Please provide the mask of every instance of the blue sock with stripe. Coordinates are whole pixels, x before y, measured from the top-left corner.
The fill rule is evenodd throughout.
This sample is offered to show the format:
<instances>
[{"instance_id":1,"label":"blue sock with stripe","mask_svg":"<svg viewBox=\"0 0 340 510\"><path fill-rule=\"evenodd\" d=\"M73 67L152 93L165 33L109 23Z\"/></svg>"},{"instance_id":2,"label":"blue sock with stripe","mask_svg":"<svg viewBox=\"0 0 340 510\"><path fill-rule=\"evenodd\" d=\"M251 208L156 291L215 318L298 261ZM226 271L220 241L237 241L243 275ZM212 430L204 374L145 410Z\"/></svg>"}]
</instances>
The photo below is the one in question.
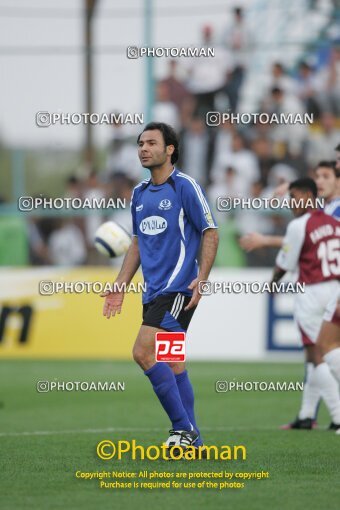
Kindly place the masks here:
<instances>
[{"instance_id":1,"label":"blue sock with stripe","mask_svg":"<svg viewBox=\"0 0 340 510\"><path fill-rule=\"evenodd\" d=\"M196 423L194 411L194 395L193 388L190 381L187 370L175 376L177 384L178 389L180 394L183 405L186 411L190 421L194 427L196 431L200 434L199 430ZM200 446L204 444L200 436L195 443L195 446Z\"/></svg>"},{"instance_id":2,"label":"blue sock with stripe","mask_svg":"<svg viewBox=\"0 0 340 510\"><path fill-rule=\"evenodd\" d=\"M185 408L182 402L175 376L173 372L167 363L158 362L147 370L143 372L149 379L158 398L169 417L174 430L184 430L188 431L192 430L192 426Z\"/></svg>"}]
</instances>

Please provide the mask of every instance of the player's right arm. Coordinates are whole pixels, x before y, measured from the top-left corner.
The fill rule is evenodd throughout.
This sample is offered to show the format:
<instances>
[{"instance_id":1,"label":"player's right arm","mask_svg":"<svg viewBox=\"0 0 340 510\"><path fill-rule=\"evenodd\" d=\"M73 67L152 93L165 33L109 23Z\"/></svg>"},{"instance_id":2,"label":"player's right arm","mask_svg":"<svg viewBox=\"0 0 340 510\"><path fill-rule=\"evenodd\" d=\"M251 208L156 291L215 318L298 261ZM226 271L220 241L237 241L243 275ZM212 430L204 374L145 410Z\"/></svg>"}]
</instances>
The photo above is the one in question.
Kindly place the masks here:
<instances>
[{"instance_id":1,"label":"player's right arm","mask_svg":"<svg viewBox=\"0 0 340 510\"><path fill-rule=\"evenodd\" d=\"M121 290L123 286L129 284L138 269L140 265L140 257L138 243L138 238L134 236L128 251L125 256L121 269L113 285L113 291L101 294L101 297L105 297L105 300L103 310L103 315L109 319L112 315L114 317L116 313L120 314L124 298L124 291Z\"/></svg>"},{"instance_id":2,"label":"player's right arm","mask_svg":"<svg viewBox=\"0 0 340 510\"><path fill-rule=\"evenodd\" d=\"M281 248L283 243L283 236L275 236L265 235L255 232L244 235L240 238L239 243L242 249L248 252L264 248ZM284 182L286 183L281 184L275 188L271 198L281 198L288 194L289 188L289 182Z\"/></svg>"},{"instance_id":3,"label":"player's right arm","mask_svg":"<svg viewBox=\"0 0 340 510\"><path fill-rule=\"evenodd\" d=\"M241 248L248 252L259 249L271 247L276 248L282 248L283 238L282 236L275 236L265 235L255 232L253 233L247 234L241 237L239 241Z\"/></svg>"},{"instance_id":4,"label":"player's right arm","mask_svg":"<svg viewBox=\"0 0 340 510\"><path fill-rule=\"evenodd\" d=\"M115 282L114 283L112 292L108 292L101 295L101 297L105 297L105 301L103 309L103 315L109 319L112 315L114 317L116 313L120 314L124 298L124 292L121 290L123 286L129 284L138 269L140 265L140 255L138 243L136 220L136 207L135 200L136 198L135 193L136 187L132 193L131 202L132 228L133 234L132 241L128 251L125 257L120 271Z\"/></svg>"},{"instance_id":5,"label":"player's right arm","mask_svg":"<svg viewBox=\"0 0 340 510\"><path fill-rule=\"evenodd\" d=\"M140 256L138 244L138 240L137 236L133 236L131 244L127 252L123 262L122 266L115 283L120 284L129 284L137 271L140 265Z\"/></svg>"}]
</instances>

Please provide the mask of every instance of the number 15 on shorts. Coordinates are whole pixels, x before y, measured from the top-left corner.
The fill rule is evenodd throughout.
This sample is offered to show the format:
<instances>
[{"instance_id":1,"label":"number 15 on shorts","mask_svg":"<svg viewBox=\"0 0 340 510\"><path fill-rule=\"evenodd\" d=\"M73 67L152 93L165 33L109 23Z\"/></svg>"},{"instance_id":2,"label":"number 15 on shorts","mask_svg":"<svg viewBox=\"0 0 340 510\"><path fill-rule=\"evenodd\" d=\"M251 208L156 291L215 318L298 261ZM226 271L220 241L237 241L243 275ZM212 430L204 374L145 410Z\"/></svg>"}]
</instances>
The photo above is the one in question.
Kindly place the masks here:
<instances>
[{"instance_id":1,"label":"number 15 on shorts","mask_svg":"<svg viewBox=\"0 0 340 510\"><path fill-rule=\"evenodd\" d=\"M157 332L155 336L155 358L157 362L185 362L185 332Z\"/></svg>"}]
</instances>

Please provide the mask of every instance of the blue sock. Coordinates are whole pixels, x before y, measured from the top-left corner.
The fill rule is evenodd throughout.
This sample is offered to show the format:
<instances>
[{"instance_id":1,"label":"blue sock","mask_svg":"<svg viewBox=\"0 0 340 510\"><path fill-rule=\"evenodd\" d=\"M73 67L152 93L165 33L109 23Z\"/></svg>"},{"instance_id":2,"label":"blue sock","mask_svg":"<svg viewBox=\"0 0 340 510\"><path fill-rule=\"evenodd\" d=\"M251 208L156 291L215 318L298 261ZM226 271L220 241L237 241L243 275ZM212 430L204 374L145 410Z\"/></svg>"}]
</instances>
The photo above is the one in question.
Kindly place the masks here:
<instances>
[{"instance_id":1,"label":"blue sock","mask_svg":"<svg viewBox=\"0 0 340 510\"><path fill-rule=\"evenodd\" d=\"M176 430L186 430L190 431L192 427L186 411L183 405L177 385L174 373L166 363L158 362L143 373L149 378L155 392L164 409L168 415L172 424L172 428Z\"/></svg>"},{"instance_id":2,"label":"blue sock","mask_svg":"<svg viewBox=\"0 0 340 510\"><path fill-rule=\"evenodd\" d=\"M192 386L186 369L183 373L175 375L178 389L180 394L183 405L186 411L190 421L198 433L200 434L199 430L196 423L194 411L194 394ZM200 436L195 443L195 446L200 446L204 444Z\"/></svg>"}]
</instances>

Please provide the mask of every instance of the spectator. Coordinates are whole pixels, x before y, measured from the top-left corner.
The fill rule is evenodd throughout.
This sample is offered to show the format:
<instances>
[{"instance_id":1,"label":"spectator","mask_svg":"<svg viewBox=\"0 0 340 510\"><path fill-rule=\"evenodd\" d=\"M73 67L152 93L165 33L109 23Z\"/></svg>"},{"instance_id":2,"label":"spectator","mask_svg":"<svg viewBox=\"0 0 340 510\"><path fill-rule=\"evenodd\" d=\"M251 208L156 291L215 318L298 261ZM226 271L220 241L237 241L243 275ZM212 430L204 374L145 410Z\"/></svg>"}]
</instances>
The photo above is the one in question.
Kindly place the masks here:
<instances>
[{"instance_id":1,"label":"spectator","mask_svg":"<svg viewBox=\"0 0 340 510\"><path fill-rule=\"evenodd\" d=\"M308 132L306 124L298 123L289 124L283 123L271 125L272 138L276 142L280 142L286 144L290 153L297 154L301 154L303 150L305 141L306 141ZM279 117L281 113L287 116L291 113L294 118L297 114L304 115L305 109L301 101L296 97L290 94L286 95L282 89L275 87L271 90L271 95L266 105L266 109L269 114L275 114Z\"/></svg>"},{"instance_id":2,"label":"spectator","mask_svg":"<svg viewBox=\"0 0 340 510\"><path fill-rule=\"evenodd\" d=\"M153 112L153 120L156 122L162 122L166 123L170 125L177 131L179 130L180 126L179 112L175 103L171 101L170 96L169 87L168 83L164 82L158 82L156 89L156 101L154 105Z\"/></svg>"},{"instance_id":3,"label":"spectator","mask_svg":"<svg viewBox=\"0 0 340 510\"><path fill-rule=\"evenodd\" d=\"M321 99L322 105L324 110L329 111L333 113L338 116L340 116L340 41L338 41L335 47L331 49L331 53L329 65L324 72L324 84L321 91Z\"/></svg>"},{"instance_id":4,"label":"spectator","mask_svg":"<svg viewBox=\"0 0 340 510\"><path fill-rule=\"evenodd\" d=\"M270 94L271 90L275 87L281 89L286 95L295 93L296 85L293 79L287 74L285 69L283 65L279 62L274 62L271 67L271 75L269 79L269 84L267 92Z\"/></svg>"},{"instance_id":5,"label":"spectator","mask_svg":"<svg viewBox=\"0 0 340 510\"><path fill-rule=\"evenodd\" d=\"M69 218L64 220L60 220L59 226L51 235L48 241L49 258L53 265L62 266L75 266L84 264L86 260L87 252L82 232Z\"/></svg>"},{"instance_id":6,"label":"spectator","mask_svg":"<svg viewBox=\"0 0 340 510\"><path fill-rule=\"evenodd\" d=\"M76 177L73 175L67 179L66 184L65 197L70 198L81 198L82 196L82 184L80 180Z\"/></svg>"},{"instance_id":7,"label":"spectator","mask_svg":"<svg viewBox=\"0 0 340 510\"><path fill-rule=\"evenodd\" d=\"M39 227L39 219L35 217L30 217L28 223L28 232L29 252L29 256L31 264L36 265L45 265L50 263L49 252L47 244L41 231Z\"/></svg>"},{"instance_id":8,"label":"spectator","mask_svg":"<svg viewBox=\"0 0 340 510\"><path fill-rule=\"evenodd\" d=\"M340 139L340 131L336 126L336 118L331 112L325 112L321 114L320 125L320 130L311 133L308 141L307 150L307 159L310 166L315 167L320 160L326 160L334 153L334 148L338 143Z\"/></svg>"},{"instance_id":9,"label":"spectator","mask_svg":"<svg viewBox=\"0 0 340 510\"><path fill-rule=\"evenodd\" d=\"M242 236L250 232L257 231L263 234L268 234L273 231L273 224L269 215L264 213L262 209L240 208L235 211L237 229L240 236ZM251 199L264 197L264 182L260 180L255 182L251 185L249 197Z\"/></svg>"},{"instance_id":10,"label":"spectator","mask_svg":"<svg viewBox=\"0 0 340 510\"><path fill-rule=\"evenodd\" d=\"M84 199L90 201L93 205L105 197L105 193L103 187L99 181L96 171L92 171L89 176L85 185L84 195ZM85 231L86 241L90 250L93 246L93 242L94 236L96 231L103 221L103 215L101 211L94 209L85 218Z\"/></svg>"},{"instance_id":11,"label":"spectator","mask_svg":"<svg viewBox=\"0 0 340 510\"><path fill-rule=\"evenodd\" d=\"M251 149L257 158L258 163L260 171L260 178L262 182L266 185L267 183L268 175L272 166L276 163L276 159L273 154L273 145L272 141L265 137L259 137L252 141Z\"/></svg>"},{"instance_id":12,"label":"spectator","mask_svg":"<svg viewBox=\"0 0 340 510\"><path fill-rule=\"evenodd\" d=\"M301 62L299 66L299 74L297 79L296 92L298 97L303 103L305 107L305 111L309 114L313 114L315 119L319 118L321 113L321 109L319 100L319 96L321 88L320 80L315 73L311 65L306 62Z\"/></svg>"},{"instance_id":13,"label":"spectator","mask_svg":"<svg viewBox=\"0 0 340 510\"><path fill-rule=\"evenodd\" d=\"M240 133L236 132L232 135L231 152L224 155L224 161L222 156L220 162L220 168L215 168L215 172L212 176L214 181L218 183L221 175L223 179L223 171L221 174L221 168L224 163L224 168L230 166L236 171L235 182L235 186L242 197L248 196L250 190L251 184L259 179L260 175L259 165L255 156L251 151L246 148L244 137Z\"/></svg>"},{"instance_id":14,"label":"spectator","mask_svg":"<svg viewBox=\"0 0 340 510\"><path fill-rule=\"evenodd\" d=\"M211 185L208 190L208 195L210 203L214 210L216 217L218 223L223 223L230 219L230 215L223 211L218 211L218 198L221 197L231 199L241 197L243 196L243 186L241 186L238 178L237 173L233 167L227 166L222 172L223 179L217 183Z\"/></svg>"},{"instance_id":15,"label":"spectator","mask_svg":"<svg viewBox=\"0 0 340 510\"><path fill-rule=\"evenodd\" d=\"M184 130L182 137L182 156L181 158L183 167L188 174L199 182L203 186L207 185L208 175L207 167L208 159L209 136L205 125L202 119L198 117L193 117L188 129Z\"/></svg>"},{"instance_id":16,"label":"spectator","mask_svg":"<svg viewBox=\"0 0 340 510\"><path fill-rule=\"evenodd\" d=\"M250 31L244 20L244 13L242 7L235 7L233 13L233 21L225 30L222 36L222 45L231 52L231 57L230 61L232 65L229 71L229 79L225 90L229 98L230 108L233 112L237 111L241 87L244 81L251 50L253 43Z\"/></svg>"},{"instance_id":17,"label":"spectator","mask_svg":"<svg viewBox=\"0 0 340 510\"><path fill-rule=\"evenodd\" d=\"M169 73L168 77L160 81L161 86L163 83L166 87L168 92L168 97L171 102L176 105L178 112L181 112L183 105L191 96L191 95L181 80L178 79L178 66L176 60L172 59L169 63Z\"/></svg>"},{"instance_id":18,"label":"spectator","mask_svg":"<svg viewBox=\"0 0 340 510\"><path fill-rule=\"evenodd\" d=\"M235 129L234 125L229 122L222 122L214 132L215 133L213 145L213 155L211 167L210 177L213 182L217 182L224 179L224 170L226 166L226 162L232 150L232 140Z\"/></svg>"},{"instance_id":19,"label":"spectator","mask_svg":"<svg viewBox=\"0 0 340 510\"><path fill-rule=\"evenodd\" d=\"M290 166L286 164L282 163L276 163L271 169L268 175L268 179L267 186L263 191L263 196L270 198L274 195L274 191L280 186L286 183L289 183L295 180L297 177L295 170Z\"/></svg>"},{"instance_id":20,"label":"spectator","mask_svg":"<svg viewBox=\"0 0 340 510\"><path fill-rule=\"evenodd\" d=\"M230 60L225 50L221 47L215 47L215 57L204 57L204 56L193 58L189 68L189 77L187 86L189 90L194 96L196 100L196 107L195 114L205 118L206 113L215 109L215 97L226 86L228 66L230 65ZM203 29L203 47L214 47L212 33L213 35L212 26L205 26Z\"/></svg>"},{"instance_id":21,"label":"spectator","mask_svg":"<svg viewBox=\"0 0 340 510\"><path fill-rule=\"evenodd\" d=\"M111 127L111 139L109 145L106 167L106 173L107 179L113 172L122 172L132 179L139 180L142 176L142 170L136 149L136 136L135 129L116 120Z\"/></svg>"}]
</instances>

